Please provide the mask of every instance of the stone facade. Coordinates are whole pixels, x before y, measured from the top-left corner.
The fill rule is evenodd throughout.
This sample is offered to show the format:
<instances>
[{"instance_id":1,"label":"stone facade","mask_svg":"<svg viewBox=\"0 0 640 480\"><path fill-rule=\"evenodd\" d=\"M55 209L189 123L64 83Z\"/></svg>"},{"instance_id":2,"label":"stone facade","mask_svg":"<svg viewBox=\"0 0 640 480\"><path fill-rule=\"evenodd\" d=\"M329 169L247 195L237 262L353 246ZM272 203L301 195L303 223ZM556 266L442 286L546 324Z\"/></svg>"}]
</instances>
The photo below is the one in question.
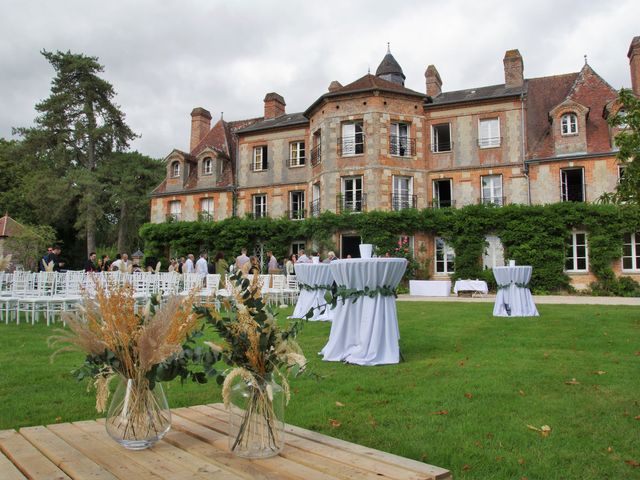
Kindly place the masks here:
<instances>
[{"instance_id":1,"label":"stone facade","mask_svg":"<svg viewBox=\"0 0 640 480\"><path fill-rule=\"evenodd\" d=\"M173 217L182 220L201 219L201 205L213 206L212 220L248 215L299 219L325 212L462 207L476 203L510 204L544 204L562 201L595 201L602 193L614 191L618 178L618 165L612 131L605 118L617 109L617 92L587 64L577 73L525 79L523 58L518 50L508 50L503 59L505 80L503 84L446 92L436 67L430 64L425 72L425 92L417 92L404 87L404 72L389 51L375 74L366 75L344 86L337 80L303 112L288 114L284 97L272 91L264 97L264 117L232 122L220 120L210 129L211 114L200 107L193 110L189 153L174 149L167 157L167 179L152 193L151 216L154 223ZM634 92L640 95L640 36L633 40L628 53ZM416 254L435 257L435 240L428 236L416 237ZM358 232L342 232L333 239L337 250L342 249L343 238ZM576 285L582 285L589 272L576 274Z\"/></svg>"}]
</instances>

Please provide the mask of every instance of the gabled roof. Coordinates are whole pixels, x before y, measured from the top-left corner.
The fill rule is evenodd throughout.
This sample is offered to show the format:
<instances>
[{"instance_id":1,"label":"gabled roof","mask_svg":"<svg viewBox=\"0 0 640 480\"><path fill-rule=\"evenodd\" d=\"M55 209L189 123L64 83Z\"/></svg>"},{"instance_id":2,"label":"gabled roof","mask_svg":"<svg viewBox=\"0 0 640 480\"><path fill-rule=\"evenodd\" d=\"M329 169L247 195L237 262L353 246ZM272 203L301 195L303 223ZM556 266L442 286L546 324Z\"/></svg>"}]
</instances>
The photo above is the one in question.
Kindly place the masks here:
<instances>
[{"instance_id":1,"label":"gabled roof","mask_svg":"<svg viewBox=\"0 0 640 480\"><path fill-rule=\"evenodd\" d=\"M426 94L422 92L418 92L405 87L397 83L391 82L370 74L366 74L353 82L335 90L324 94L315 101L304 113L307 118L315 107L325 99L363 92L378 91L396 93L414 97L426 98Z\"/></svg>"},{"instance_id":2,"label":"gabled roof","mask_svg":"<svg viewBox=\"0 0 640 480\"><path fill-rule=\"evenodd\" d=\"M20 232L24 227L19 223L13 220L6 212L4 216L0 218L0 237L10 237L14 236Z\"/></svg>"},{"instance_id":3,"label":"gabled roof","mask_svg":"<svg viewBox=\"0 0 640 480\"><path fill-rule=\"evenodd\" d=\"M274 118L266 119L262 119L251 125L240 129L236 133L240 135L265 130L301 125L305 125L309 123L309 120L305 117L303 112L298 113L284 114Z\"/></svg>"},{"instance_id":4,"label":"gabled roof","mask_svg":"<svg viewBox=\"0 0 640 480\"><path fill-rule=\"evenodd\" d=\"M519 87L508 87L504 84L495 85L448 92L443 92L427 101L424 106L427 108L431 106L437 106L449 104L503 98L507 97L518 96L526 92L526 85Z\"/></svg>"}]
</instances>

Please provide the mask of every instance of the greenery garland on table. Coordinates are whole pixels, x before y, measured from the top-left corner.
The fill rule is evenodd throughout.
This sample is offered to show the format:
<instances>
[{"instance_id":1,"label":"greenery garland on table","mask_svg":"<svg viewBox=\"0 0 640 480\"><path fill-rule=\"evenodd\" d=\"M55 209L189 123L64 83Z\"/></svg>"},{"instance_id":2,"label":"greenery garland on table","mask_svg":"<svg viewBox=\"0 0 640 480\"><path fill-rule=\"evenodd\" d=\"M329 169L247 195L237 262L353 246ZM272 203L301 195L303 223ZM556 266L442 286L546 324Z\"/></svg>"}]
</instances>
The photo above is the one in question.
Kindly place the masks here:
<instances>
[{"instance_id":1,"label":"greenery garland on table","mask_svg":"<svg viewBox=\"0 0 640 480\"><path fill-rule=\"evenodd\" d=\"M508 289L509 288L513 285L514 285L519 288L529 288L529 283L511 282L510 283L504 284L498 284L497 286L498 290Z\"/></svg>"},{"instance_id":2,"label":"greenery garland on table","mask_svg":"<svg viewBox=\"0 0 640 480\"><path fill-rule=\"evenodd\" d=\"M639 293L637 284L627 277L616 278L611 265L622 256L623 233L640 232L640 207L636 205L620 205L565 202L548 205L508 205L501 207L486 205L472 205L461 208L428 209L422 210L412 209L390 212L377 211L363 212L358 215L325 212L316 217L293 221L286 218L231 218L216 222L178 222L144 225L139 232L145 243L145 253L161 258L166 257L170 248L173 255L205 250L235 254L242 248L262 243L265 250L272 249L277 258L285 258L293 241L303 239L317 243L319 249L335 249L331 236L343 231L357 232L364 242L375 244L380 251L395 251L400 236L420 234L443 237L456 253L453 280L460 278L481 278L493 283L491 271L483 269L481 259L486 246L486 235L494 235L500 238L505 250L505 257L513 259L519 264L533 266L531 285L536 294L569 289L569 277L565 272L565 253L571 233L576 228L588 233L590 271L597 277L594 293L625 294ZM422 250L416 244L416 253Z\"/></svg>"},{"instance_id":3,"label":"greenery garland on table","mask_svg":"<svg viewBox=\"0 0 640 480\"><path fill-rule=\"evenodd\" d=\"M299 282L298 285L301 290L309 291L313 292L314 291L325 291L329 290L329 292L332 288L332 285L311 285Z\"/></svg>"}]
</instances>

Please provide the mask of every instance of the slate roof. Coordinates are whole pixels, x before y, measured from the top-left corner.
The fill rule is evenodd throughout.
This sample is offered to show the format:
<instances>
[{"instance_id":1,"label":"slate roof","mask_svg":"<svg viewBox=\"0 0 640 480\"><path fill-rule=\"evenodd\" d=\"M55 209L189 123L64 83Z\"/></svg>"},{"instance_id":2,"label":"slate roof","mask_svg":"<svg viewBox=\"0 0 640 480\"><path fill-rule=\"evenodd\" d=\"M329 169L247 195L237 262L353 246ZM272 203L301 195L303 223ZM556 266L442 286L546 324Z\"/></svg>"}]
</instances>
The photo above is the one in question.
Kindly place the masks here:
<instances>
[{"instance_id":1,"label":"slate roof","mask_svg":"<svg viewBox=\"0 0 640 480\"><path fill-rule=\"evenodd\" d=\"M249 126L237 130L237 134L242 134L271 129L287 127L299 125L306 125L310 121L305 117L303 112L286 114L274 118L268 119L261 118L259 121Z\"/></svg>"},{"instance_id":2,"label":"slate roof","mask_svg":"<svg viewBox=\"0 0 640 480\"><path fill-rule=\"evenodd\" d=\"M401 67L391 53L387 53L378 67L376 71L376 76L379 76L387 74L395 74L400 75L403 79L407 79L406 78Z\"/></svg>"},{"instance_id":3,"label":"slate roof","mask_svg":"<svg viewBox=\"0 0 640 480\"><path fill-rule=\"evenodd\" d=\"M467 89L442 93L432 98L425 103L425 107L435 106L458 103L501 98L516 96L526 92L526 83L521 87L507 87L503 84Z\"/></svg>"}]
</instances>

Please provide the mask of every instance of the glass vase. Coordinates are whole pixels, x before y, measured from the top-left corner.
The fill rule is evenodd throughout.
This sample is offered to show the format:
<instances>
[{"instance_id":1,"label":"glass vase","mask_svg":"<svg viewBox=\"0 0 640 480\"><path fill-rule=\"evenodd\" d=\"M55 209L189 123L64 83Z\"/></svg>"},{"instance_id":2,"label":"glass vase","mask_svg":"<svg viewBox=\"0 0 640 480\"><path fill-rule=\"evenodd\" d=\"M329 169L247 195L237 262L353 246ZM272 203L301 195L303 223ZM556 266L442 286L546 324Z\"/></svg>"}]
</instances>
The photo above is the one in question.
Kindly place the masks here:
<instances>
[{"instance_id":1,"label":"glass vase","mask_svg":"<svg viewBox=\"0 0 640 480\"><path fill-rule=\"evenodd\" d=\"M152 390L147 379L130 379L120 376L118 385L110 403L106 419L106 429L111 438L126 448L132 450L140 450L150 447L160 440L171 428L171 414L163 388L158 381Z\"/></svg>"},{"instance_id":2,"label":"glass vase","mask_svg":"<svg viewBox=\"0 0 640 480\"><path fill-rule=\"evenodd\" d=\"M231 389L229 411L229 448L237 456L247 458L267 458L277 455L282 449L284 445L284 424L285 394L283 388L271 378L266 379L256 378L254 382L247 382L243 380L236 383Z\"/></svg>"}]
</instances>

